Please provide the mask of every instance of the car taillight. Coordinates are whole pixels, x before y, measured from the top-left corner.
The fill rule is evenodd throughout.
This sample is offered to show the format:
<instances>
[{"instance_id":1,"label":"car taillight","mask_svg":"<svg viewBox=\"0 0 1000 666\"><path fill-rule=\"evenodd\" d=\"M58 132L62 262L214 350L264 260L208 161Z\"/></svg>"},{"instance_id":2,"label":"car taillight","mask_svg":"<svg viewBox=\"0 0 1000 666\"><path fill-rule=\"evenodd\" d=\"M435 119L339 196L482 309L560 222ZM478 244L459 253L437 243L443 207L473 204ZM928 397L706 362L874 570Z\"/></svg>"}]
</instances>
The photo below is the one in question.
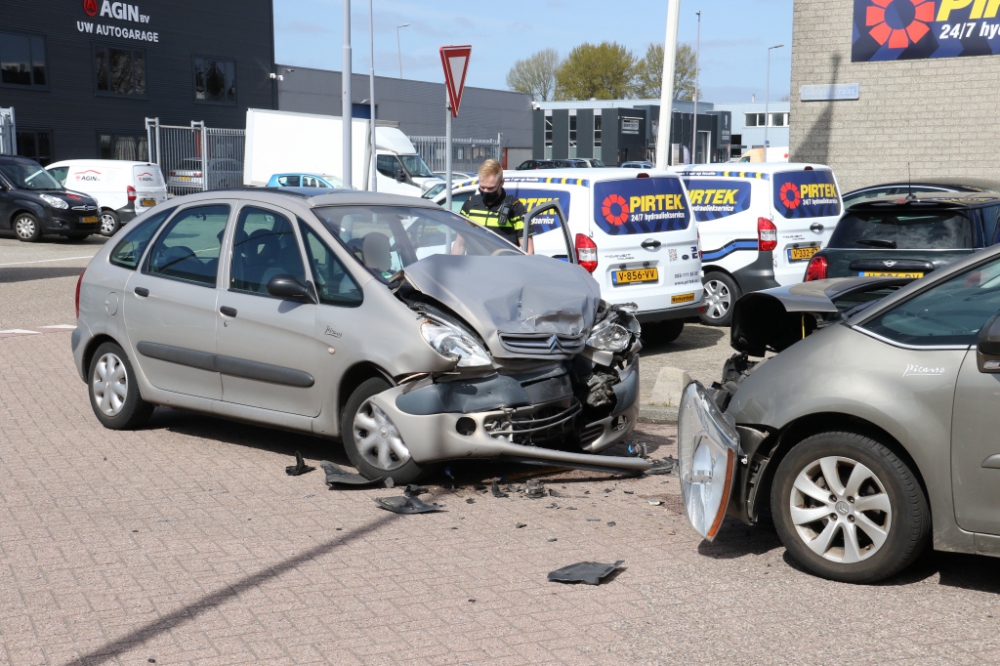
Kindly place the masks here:
<instances>
[{"instance_id":1,"label":"car taillight","mask_svg":"<svg viewBox=\"0 0 1000 666\"><path fill-rule=\"evenodd\" d=\"M575 249L579 265L586 269L589 272L593 273L598 266L597 247L593 240L584 234L577 234L575 240Z\"/></svg>"},{"instance_id":2,"label":"car taillight","mask_svg":"<svg viewBox=\"0 0 1000 666\"><path fill-rule=\"evenodd\" d=\"M174 177L176 176L176 172L174 171L169 171L169 175L170 177Z\"/></svg>"},{"instance_id":3,"label":"car taillight","mask_svg":"<svg viewBox=\"0 0 1000 666\"><path fill-rule=\"evenodd\" d=\"M81 273L78 279L75 292L75 307L76 317L79 318L80 312L80 295L82 282L86 269L84 269Z\"/></svg>"},{"instance_id":4,"label":"car taillight","mask_svg":"<svg viewBox=\"0 0 1000 666\"><path fill-rule=\"evenodd\" d=\"M804 281L822 280L827 278L828 262L826 258L822 256L813 256L810 260L807 266Z\"/></svg>"},{"instance_id":5,"label":"car taillight","mask_svg":"<svg viewBox=\"0 0 1000 666\"><path fill-rule=\"evenodd\" d=\"M133 186L129 185L127 188L127 197L129 202L133 202L136 200L137 196L136 190Z\"/></svg>"},{"instance_id":6,"label":"car taillight","mask_svg":"<svg viewBox=\"0 0 1000 666\"><path fill-rule=\"evenodd\" d=\"M777 246L777 230L774 224L768 218L758 218L758 247L759 251L773 251Z\"/></svg>"},{"instance_id":7,"label":"car taillight","mask_svg":"<svg viewBox=\"0 0 1000 666\"><path fill-rule=\"evenodd\" d=\"M198 178L202 177L202 173L199 171L197 171L193 173L193 177Z\"/></svg>"}]
</instances>

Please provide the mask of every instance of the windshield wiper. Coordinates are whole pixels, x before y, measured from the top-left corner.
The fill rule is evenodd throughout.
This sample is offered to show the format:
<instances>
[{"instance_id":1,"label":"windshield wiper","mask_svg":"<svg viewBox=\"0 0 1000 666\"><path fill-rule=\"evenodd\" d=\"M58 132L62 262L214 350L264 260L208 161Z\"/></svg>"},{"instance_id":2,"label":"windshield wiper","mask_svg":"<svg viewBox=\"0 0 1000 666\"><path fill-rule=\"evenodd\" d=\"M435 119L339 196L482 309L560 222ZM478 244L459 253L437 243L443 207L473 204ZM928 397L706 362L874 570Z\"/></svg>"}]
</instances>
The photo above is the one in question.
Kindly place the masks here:
<instances>
[{"instance_id":1,"label":"windshield wiper","mask_svg":"<svg viewBox=\"0 0 1000 666\"><path fill-rule=\"evenodd\" d=\"M897 249L897 245L896 241L881 239L861 239L855 241L856 244L889 249Z\"/></svg>"}]
</instances>

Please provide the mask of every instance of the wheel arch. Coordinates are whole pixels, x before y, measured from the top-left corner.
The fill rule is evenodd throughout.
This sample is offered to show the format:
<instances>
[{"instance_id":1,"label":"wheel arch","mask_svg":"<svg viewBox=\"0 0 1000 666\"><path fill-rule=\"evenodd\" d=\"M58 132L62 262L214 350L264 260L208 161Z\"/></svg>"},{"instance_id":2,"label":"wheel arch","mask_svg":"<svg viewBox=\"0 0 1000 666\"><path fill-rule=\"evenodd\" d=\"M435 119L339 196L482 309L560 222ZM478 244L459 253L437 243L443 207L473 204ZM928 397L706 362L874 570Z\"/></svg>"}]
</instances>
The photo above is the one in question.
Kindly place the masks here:
<instances>
[{"instance_id":1,"label":"wheel arch","mask_svg":"<svg viewBox=\"0 0 1000 666\"><path fill-rule=\"evenodd\" d=\"M15 228L13 224L17 216L22 214L27 213L35 217L39 224L42 222L39 211L27 206L22 203L20 206L16 207L12 213L9 216L7 220L7 228L11 229Z\"/></svg>"},{"instance_id":2,"label":"wheel arch","mask_svg":"<svg viewBox=\"0 0 1000 666\"><path fill-rule=\"evenodd\" d=\"M115 338L107 334L99 334L89 341L82 356L83 372L85 379L85 383L89 383L90 379L89 374L90 366L97 349L103 344L107 342L111 342L124 348Z\"/></svg>"},{"instance_id":3,"label":"wheel arch","mask_svg":"<svg viewBox=\"0 0 1000 666\"><path fill-rule=\"evenodd\" d=\"M397 385L391 374L372 362L364 361L351 366L343 375L338 385L336 420L339 428L340 420L347 402L354 390L367 380L375 378L384 379L392 385Z\"/></svg>"}]
</instances>

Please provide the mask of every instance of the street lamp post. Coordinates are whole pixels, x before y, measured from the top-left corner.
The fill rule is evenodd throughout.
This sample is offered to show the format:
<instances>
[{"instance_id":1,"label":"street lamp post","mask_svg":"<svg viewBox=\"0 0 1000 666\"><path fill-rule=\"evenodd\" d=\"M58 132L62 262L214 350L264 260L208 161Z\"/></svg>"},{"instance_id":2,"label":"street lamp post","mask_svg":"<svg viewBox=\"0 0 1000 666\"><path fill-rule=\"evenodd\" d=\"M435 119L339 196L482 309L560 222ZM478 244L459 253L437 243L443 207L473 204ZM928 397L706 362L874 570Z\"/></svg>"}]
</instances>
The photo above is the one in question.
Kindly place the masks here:
<instances>
[{"instance_id":1,"label":"street lamp post","mask_svg":"<svg viewBox=\"0 0 1000 666\"><path fill-rule=\"evenodd\" d=\"M397 44L399 67L399 78L402 79L402 70L401 53L400 30L402 28L408 27L411 25L408 23L404 23L404 24L396 26L397 36Z\"/></svg>"},{"instance_id":2,"label":"street lamp post","mask_svg":"<svg viewBox=\"0 0 1000 666\"><path fill-rule=\"evenodd\" d=\"M352 70L351 23L351 13L350 0L343 0L343 27L344 31L343 46L342 87L342 124L343 128L342 141L342 178L345 188L352 188L352 86Z\"/></svg>"},{"instance_id":3,"label":"street lamp post","mask_svg":"<svg viewBox=\"0 0 1000 666\"><path fill-rule=\"evenodd\" d=\"M770 56L771 50L782 48L783 44L772 46L767 49L767 64L766 87L765 110L765 123L764 160L767 161L767 151L769 146L768 133L768 129L770 120L769 115L769 87L770 65Z\"/></svg>"},{"instance_id":4,"label":"street lamp post","mask_svg":"<svg viewBox=\"0 0 1000 666\"><path fill-rule=\"evenodd\" d=\"M691 164L697 163L696 155L697 137L698 132L697 127L698 96L700 53L700 26L701 12L697 11L697 31L696 52L695 75L695 86L693 94L693 113L691 155Z\"/></svg>"}]
</instances>

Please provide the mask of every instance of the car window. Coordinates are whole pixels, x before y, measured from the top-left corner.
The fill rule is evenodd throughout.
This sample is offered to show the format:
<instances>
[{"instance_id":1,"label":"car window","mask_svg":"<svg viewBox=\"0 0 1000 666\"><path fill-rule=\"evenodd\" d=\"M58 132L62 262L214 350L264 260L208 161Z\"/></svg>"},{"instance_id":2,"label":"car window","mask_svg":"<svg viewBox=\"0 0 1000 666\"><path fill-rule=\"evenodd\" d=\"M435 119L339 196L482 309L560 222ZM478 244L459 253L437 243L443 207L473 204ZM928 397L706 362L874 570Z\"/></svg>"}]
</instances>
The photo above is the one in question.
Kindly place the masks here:
<instances>
[{"instance_id":1,"label":"car window","mask_svg":"<svg viewBox=\"0 0 1000 666\"><path fill-rule=\"evenodd\" d=\"M314 208L314 212L329 230L347 249L360 265L383 281L400 269L433 254L450 254L455 247L454 242L458 237L462 237L465 254L484 256L502 253L520 253L515 248L500 237L467 219L438 208L423 208L404 206L326 206ZM424 246L419 254L407 231L414 225L420 225L417 229L435 227L445 235L445 243L434 246Z\"/></svg>"},{"instance_id":2,"label":"car window","mask_svg":"<svg viewBox=\"0 0 1000 666\"><path fill-rule=\"evenodd\" d=\"M377 155L377 171L383 175L394 179L398 173L402 173L402 167L396 157L391 155Z\"/></svg>"},{"instance_id":3,"label":"car window","mask_svg":"<svg viewBox=\"0 0 1000 666\"><path fill-rule=\"evenodd\" d=\"M65 185L65 183L69 167L63 166L65 167L57 167L49 168L48 171L60 184Z\"/></svg>"},{"instance_id":4,"label":"car window","mask_svg":"<svg viewBox=\"0 0 1000 666\"><path fill-rule=\"evenodd\" d=\"M231 208L227 205L208 205L183 210L174 217L157 239L150 253L147 270L148 274L214 287L216 283L216 278L222 238Z\"/></svg>"},{"instance_id":5,"label":"car window","mask_svg":"<svg viewBox=\"0 0 1000 666\"><path fill-rule=\"evenodd\" d=\"M998 222L1000 219L1000 206L991 206L981 209L984 226L985 245L995 244L997 240Z\"/></svg>"},{"instance_id":6,"label":"car window","mask_svg":"<svg viewBox=\"0 0 1000 666\"><path fill-rule=\"evenodd\" d=\"M283 176L278 179L279 185L286 187L295 187L299 186L299 176Z\"/></svg>"},{"instance_id":7,"label":"car window","mask_svg":"<svg viewBox=\"0 0 1000 666\"><path fill-rule=\"evenodd\" d=\"M63 186L47 171L39 165L34 163L9 163L0 165L0 172L10 180L16 188L31 190L64 190Z\"/></svg>"},{"instance_id":8,"label":"car window","mask_svg":"<svg viewBox=\"0 0 1000 666\"><path fill-rule=\"evenodd\" d=\"M974 343L981 327L1000 310L1000 258L943 282L863 324L863 328L883 337L903 344L921 346L954 345L966 345Z\"/></svg>"},{"instance_id":9,"label":"car window","mask_svg":"<svg viewBox=\"0 0 1000 666\"><path fill-rule=\"evenodd\" d=\"M466 192L452 195L452 208L453 212L459 213L462 209L465 203L474 193L470 191L471 192Z\"/></svg>"},{"instance_id":10,"label":"car window","mask_svg":"<svg viewBox=\"0 0 1000 666\"><path fill-rule=\"evenodd\" d=\"M325 183L321 181L314 177L308 176L302 176L302 185L305 187L328 187Z\"/></svg>"},{"instance_id":11,"label":"car window","mask_svg":"<svg viewBox=\"0 0 1000 666\"><path fill-rule=\"evenodd\" d=\"M363 294L357 284L331 250L308 225L300 221L300 229L302 233L308 261L314 277L320 302L329 305L352 307L362 304Z\"/></svg>"},{"instance_id":12,"label":"car window","mask_svg":"<svg viewBox=\"0 0 1000 666\"><path fill-rule=\"evenodd\" d=\"M972 221L966 214L955 211L927 211L888 210L871 212L863 211L849 212L838 222L828 247L844 249L882 248L887 249L961 249L974 247L975 236Z\"/></svg>"},{"instance_id":13,"label":"car window","mask_svg":"<svg viewBox=\"0 0 1000 666\"><path fill-rule=\"evenodd\" d=\"M150 240L162 224L177 209L173 207L158 212L130 225L122 240L116 245L109 256L109 261L115 265L132 270L136 269L143 253Z\"/></svg>"},{"instance_id":14,"label":"car window","mask_svg":"<svg viewBox=\"0 0 1000 666\"><path fill-rule=\"evenodd\" d=\"M291 275L304 283L306 279L304 266L292 224L287 217L268 210L252 207L244 207L240 212L234 236L230 284L230 290L267 295L266 285L274 277L280 275Z\"/></svg>"},{"instance_id":15,"label":"car window","mask_svg":"<svg viewBox=\"0 0 1000 666\"><path fill-rule=\"evenodd\" d=\"M402 162L407 172L414 177L434 177L434 174L419 155L413 154L411 155L400 155L399 158Z\"/></svg>"}]
</instances>

